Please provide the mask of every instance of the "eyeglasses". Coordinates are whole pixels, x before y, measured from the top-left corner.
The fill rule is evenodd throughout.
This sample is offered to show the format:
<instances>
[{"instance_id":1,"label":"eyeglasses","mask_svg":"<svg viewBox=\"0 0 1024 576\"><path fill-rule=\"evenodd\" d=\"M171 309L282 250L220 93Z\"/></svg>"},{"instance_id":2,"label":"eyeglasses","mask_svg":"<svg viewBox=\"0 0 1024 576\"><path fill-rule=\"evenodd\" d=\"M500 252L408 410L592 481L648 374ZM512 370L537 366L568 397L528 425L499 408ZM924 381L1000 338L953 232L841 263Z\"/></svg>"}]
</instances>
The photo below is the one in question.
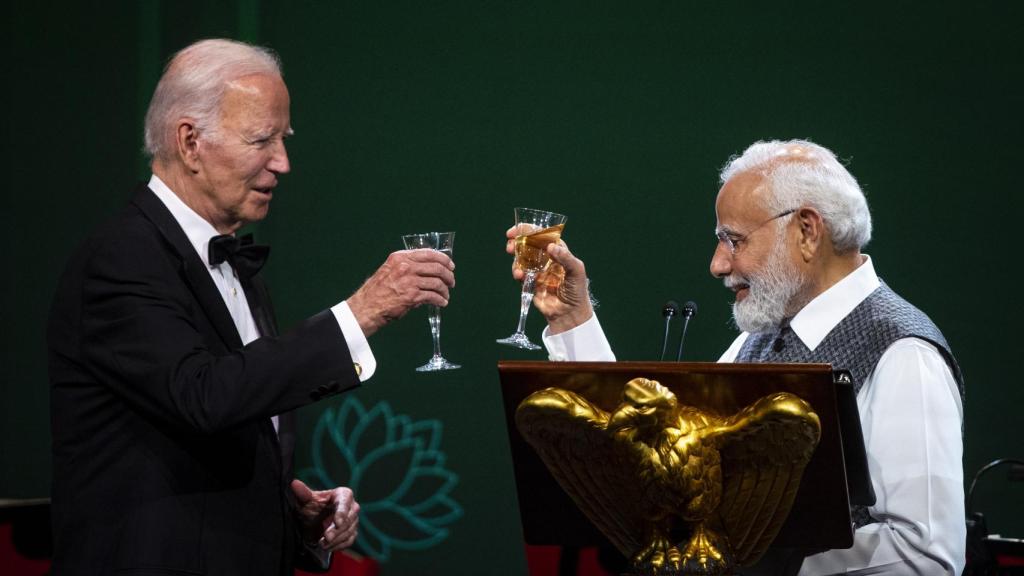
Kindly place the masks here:
<instances>
[{"instance_id":1,"label":"eyeglasses","mask_svg":"<svg viewBox=\"0 0 1024 576\"><path fill-rule=\"evenodd\" d=\"M735 255L751 235L769 223L779 218L795 213L799 209L793 208L782 212L766 220L749 231L743 234L736 233L726 229L720 229L716 231L716 236L719 243L724 243L729 250L731 255Z\"/></svg>"}]
</instances>

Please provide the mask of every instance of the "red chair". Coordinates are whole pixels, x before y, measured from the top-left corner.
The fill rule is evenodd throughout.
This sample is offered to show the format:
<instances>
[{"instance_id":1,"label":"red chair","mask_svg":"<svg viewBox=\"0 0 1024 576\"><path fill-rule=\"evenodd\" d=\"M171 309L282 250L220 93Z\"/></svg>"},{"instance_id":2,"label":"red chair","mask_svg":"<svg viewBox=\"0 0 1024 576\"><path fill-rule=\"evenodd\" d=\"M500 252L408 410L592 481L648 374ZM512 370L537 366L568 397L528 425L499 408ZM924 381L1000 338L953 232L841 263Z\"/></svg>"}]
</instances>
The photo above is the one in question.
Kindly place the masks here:
<instances>
[{"instance_id":1,"label":"red chair","mask_svg":"<svg viewBox=\"0 0 1024 576\"><path fill-rule=\"evenodd\" d=\"M42 576L50 573L50 559L34 559L25 556L15 548L13 537L13 526L9 523L2 523L0 527L0 564L3 568L3 574L11 576Z\"/></svg>"},{"instance_id":2,"label":"red chair","mask_svg":"<svg viewBox=\"0 0 1024 576\"><path fill-rule=\"evenodd\" d=\"M330 569L325 573L329 576L378 576L380 572L380 566L374 559L362 556L350 551L344 551L341 553L337 553L333 555L332 561ZM295 574L298 576L323 576L323 573L317 574L296 569Z\"/></svg>"}]
</instances>

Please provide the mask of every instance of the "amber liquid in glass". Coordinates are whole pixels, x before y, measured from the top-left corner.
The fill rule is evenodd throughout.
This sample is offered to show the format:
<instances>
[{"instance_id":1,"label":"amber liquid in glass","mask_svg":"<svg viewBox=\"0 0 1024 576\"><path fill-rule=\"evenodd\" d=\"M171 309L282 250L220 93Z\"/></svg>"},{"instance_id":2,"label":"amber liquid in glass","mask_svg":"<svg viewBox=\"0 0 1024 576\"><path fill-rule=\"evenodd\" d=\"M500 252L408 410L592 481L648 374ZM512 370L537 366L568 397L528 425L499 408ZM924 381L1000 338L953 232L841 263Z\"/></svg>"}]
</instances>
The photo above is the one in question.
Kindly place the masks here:
<instances>
[{"instance_id":1,"label":"amber liquid in glass","mask_svg":"<svg viewBox=\"0 0 1024 576\"><path fill-rule=\"evenodd\" d=\"M558 242L566 224L559 224L554 226L537 230L528 234L521 235L516 237L516 265L525 271L541 271L548 262L549 258L546 249L549 244Z\"/></svg>"}]
</instances>

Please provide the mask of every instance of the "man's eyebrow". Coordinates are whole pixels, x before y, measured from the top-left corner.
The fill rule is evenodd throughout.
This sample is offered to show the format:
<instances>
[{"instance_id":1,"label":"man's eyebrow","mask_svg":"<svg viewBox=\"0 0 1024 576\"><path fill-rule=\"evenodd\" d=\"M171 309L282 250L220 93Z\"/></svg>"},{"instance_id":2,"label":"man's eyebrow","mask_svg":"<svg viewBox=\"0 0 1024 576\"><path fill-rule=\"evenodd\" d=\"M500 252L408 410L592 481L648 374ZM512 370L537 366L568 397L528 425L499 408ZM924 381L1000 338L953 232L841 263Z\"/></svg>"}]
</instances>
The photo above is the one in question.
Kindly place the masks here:
<instances>
[{"instance_id":1,"label":"man's eyebrow","mask_svg":"<svg viewBox=\"0 0 1024 576\"><path fill-rule=\"evenodd\" d=\"M261 140L266 140L272 138L277 132L277 130L272 128L262 129L256 130L249 135L245 137L248 142L252 143ZM290 127L281 133L283 137L290 137L295 133Z\"/></svg>"}]
</instances>

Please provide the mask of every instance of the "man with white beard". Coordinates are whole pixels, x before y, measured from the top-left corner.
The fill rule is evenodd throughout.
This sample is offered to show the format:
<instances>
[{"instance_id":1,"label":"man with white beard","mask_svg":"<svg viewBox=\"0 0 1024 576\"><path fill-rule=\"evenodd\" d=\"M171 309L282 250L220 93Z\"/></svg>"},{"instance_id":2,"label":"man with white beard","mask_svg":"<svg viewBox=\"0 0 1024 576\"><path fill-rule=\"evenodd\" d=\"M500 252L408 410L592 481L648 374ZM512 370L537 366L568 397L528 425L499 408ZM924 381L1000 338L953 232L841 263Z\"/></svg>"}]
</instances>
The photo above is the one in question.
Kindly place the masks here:
<instances>
[{"instance_id":1,"label":"man with white beard","mask_svg":"<svg viewBox=\"0 0 1024 576\"><path fill-rule=\"evenodd\" d=\"M866 200L857 182L830 150L805 140L757 142L724 166L716 206L718 243L709 270L736 294L732 315L741 332L719 362L823 362L852 372L876 503L850 510L856 529L853 547L794 558L771 557L744 574L902 574L960 575L965 565L965 522L962 461L963 378L943 335L927 316L893 292L875 273L873 261L861 251L871 237L871 221ZM539 279L534 303L548 321L543 340L552 360L609 361L615 358L590 303L584 264L564 244L548 246L551 259L561 267Z\"/></svg>"}]
</instances>

